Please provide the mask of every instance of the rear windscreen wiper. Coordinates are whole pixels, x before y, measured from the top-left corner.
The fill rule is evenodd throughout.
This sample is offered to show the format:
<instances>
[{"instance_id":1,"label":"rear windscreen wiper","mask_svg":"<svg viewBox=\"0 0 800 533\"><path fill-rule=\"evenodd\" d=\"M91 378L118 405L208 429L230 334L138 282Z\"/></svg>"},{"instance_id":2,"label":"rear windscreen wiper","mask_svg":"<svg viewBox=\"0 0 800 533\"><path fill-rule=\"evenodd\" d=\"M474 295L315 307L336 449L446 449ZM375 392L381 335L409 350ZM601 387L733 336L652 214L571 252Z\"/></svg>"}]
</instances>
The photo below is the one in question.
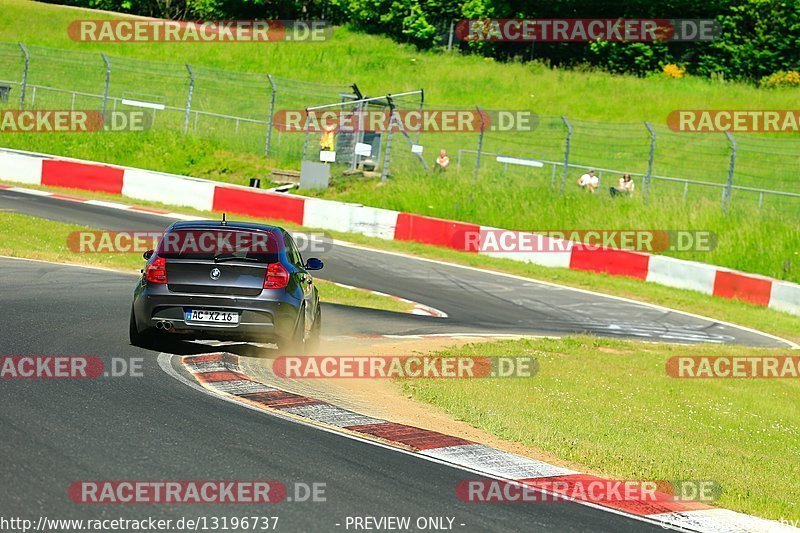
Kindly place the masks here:
<instances>
[{"instance_id":1,"label":"rear windscreen wiper","mask_svg":"<svg viewBox=\"0 0 800 533\"><path fill-rule=\"evenodd\" d=\"M214 259L215 263L236 260L246 261L253 262L260 262L257 258L242 256L238 256L226 254L215 255Z\"/></svg>"}]
</instances>

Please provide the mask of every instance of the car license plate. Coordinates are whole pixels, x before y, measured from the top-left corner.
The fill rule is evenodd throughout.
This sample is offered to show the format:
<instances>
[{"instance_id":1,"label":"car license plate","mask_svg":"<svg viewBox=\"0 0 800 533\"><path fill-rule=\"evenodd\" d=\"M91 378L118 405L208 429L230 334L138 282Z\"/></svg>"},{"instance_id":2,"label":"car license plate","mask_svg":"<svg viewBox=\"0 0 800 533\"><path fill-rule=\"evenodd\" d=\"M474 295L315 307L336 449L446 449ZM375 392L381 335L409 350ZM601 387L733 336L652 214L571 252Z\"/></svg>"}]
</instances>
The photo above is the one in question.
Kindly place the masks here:
<instances>
[{"instance_id":1,"label":"car license plate","mask_svg":"<svg viewBox=\"0 0 800 533\"><path fill-rule=\"evenodd\" d=\"M237 312L201 310L186 310L186 321L189 322L224 323L231 324L238 324L239 320L239 316Z\"/></svg>"}]
</instances>

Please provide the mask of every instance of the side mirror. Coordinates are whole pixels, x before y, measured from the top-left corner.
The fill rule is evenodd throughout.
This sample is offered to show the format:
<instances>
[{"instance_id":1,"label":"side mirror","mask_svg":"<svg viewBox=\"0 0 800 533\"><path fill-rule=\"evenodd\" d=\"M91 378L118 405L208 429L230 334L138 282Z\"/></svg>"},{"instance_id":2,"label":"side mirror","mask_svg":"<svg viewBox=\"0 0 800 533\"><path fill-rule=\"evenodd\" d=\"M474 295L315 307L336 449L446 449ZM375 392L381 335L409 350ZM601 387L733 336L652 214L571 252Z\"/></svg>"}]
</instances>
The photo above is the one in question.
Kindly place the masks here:
<instances>
[{"instance_id":1,"label":"side mirror","mask_svg":"<svg viewBox=\"0 0 800 533\"><path fill-rule=\"evenodd\" d=\"M323 261L317 258L309 258L306 263L305 268L307 270L318 270L322 269L324 265Z\"/></svg>"},{"instance_id":2,"label":"side mirror","mask_svg":"<svg viewBox=\"0 0 800 533\"><path fill-rule=\"evenodd\" d=\"M149 260L154 254L154 250L148 250L143 253L143 257L145 260Z\"/></svg>"}]
</instances>

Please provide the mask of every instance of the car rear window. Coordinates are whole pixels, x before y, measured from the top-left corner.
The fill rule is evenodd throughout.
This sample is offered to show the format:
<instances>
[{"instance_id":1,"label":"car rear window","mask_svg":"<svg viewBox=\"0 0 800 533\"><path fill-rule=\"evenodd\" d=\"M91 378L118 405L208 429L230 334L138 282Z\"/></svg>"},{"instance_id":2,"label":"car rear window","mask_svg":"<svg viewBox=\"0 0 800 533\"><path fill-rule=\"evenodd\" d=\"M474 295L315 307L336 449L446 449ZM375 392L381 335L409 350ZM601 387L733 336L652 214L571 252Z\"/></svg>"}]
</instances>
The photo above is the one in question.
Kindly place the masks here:
<instances>
[{"instance_id":1,"label":"car rear window","mask_svg":"<svg viewBox=\"0 0 800 533\"><path fill-rule=\"evenodd\" d=\"M227 229L199 229L194 228L176 230L166 233L160 242L158 248L157 255L169 259L179 259L210 260L228 258L235 258L262 263L270 263L277 262L284 245L283 240L278 232L266 231L254 231Z\"/></svg>"}]
</instances>

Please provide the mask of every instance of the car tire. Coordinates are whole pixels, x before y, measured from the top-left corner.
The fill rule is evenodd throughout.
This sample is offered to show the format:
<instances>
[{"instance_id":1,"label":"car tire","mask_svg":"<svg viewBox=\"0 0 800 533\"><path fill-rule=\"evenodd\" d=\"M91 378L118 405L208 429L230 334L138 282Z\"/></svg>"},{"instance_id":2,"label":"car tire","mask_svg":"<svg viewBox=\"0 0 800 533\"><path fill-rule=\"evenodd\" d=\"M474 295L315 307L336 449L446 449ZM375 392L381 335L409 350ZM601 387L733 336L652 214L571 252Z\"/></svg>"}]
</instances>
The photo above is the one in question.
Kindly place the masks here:
<instances>
[{"instance_id":1,"label":"car tire","mask_svg":"<svg viewBox=\"0 0 800 533\"><path fill-rule=\"evenodd\" d=\"M322 321L321 312L318 304L313 325L308 338L305 344L305 353L314 353L319 350L320 342Z\"/></svg>"},{"instance_id":2,"label":"car tire","mask_svg":"<svg viewBox=\"0 0 800 533\"><path fill-rule=\"evenodd\" d=\"M299 317L291 337L278 340L278 348L281 353L291 355L302 355L305 353L306 343L304 338L305 328L305 313L303 309L300 309Z\"/></svg>"},{"instance_id":3,"label":"car tire","mask_svg":"<svg viewBox=\"0 0 800 533\"><path fill-rule=\"evenodd\" d=\"M150 331L148 332L140 332L136 323L133 307L131 307L131 310L129 322L129 341L131 345L148 349L154 348L157 345L155 332Z\"/></svg>"}]
</instances>

